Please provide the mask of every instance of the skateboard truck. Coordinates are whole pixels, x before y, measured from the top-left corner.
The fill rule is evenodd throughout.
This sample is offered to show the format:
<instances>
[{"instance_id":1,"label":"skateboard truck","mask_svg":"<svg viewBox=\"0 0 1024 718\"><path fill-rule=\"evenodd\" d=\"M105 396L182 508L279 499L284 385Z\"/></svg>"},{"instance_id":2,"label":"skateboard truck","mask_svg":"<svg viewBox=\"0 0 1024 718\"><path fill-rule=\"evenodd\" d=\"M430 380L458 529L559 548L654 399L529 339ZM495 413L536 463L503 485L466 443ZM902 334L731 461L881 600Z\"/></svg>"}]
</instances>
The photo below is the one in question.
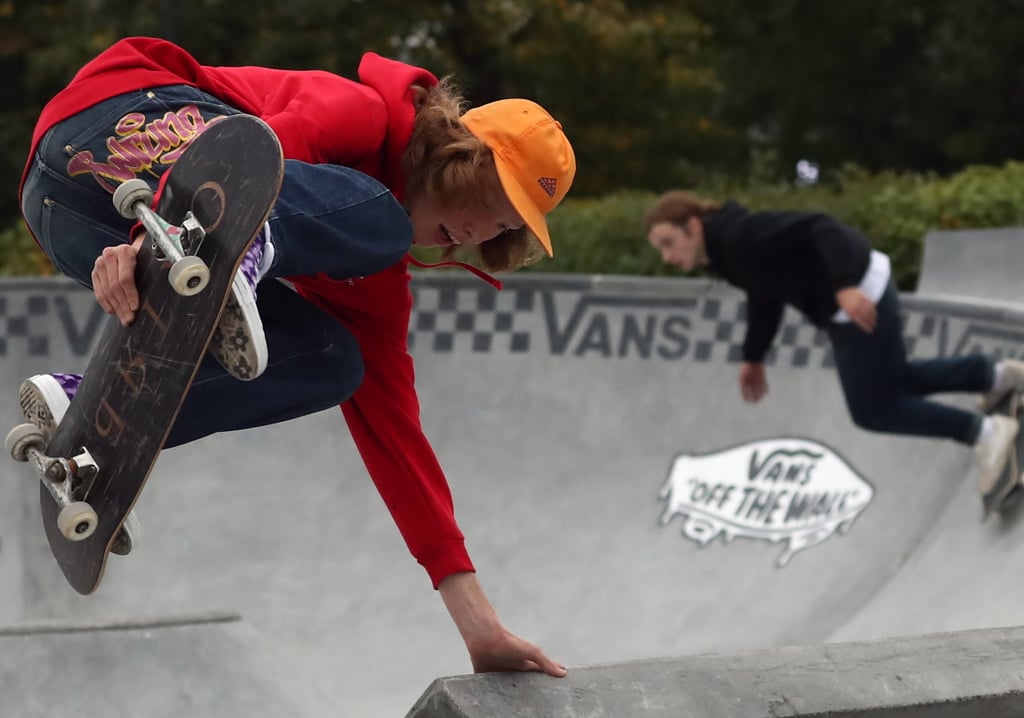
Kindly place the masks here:
<instances>
[{"instance_id":1,"label":"skateboard truck","mask_svg":"<svg viewBox=\"0 0 1024 718\"><path fill-rule=\"evenodd\" d=\"M191 212L187 212L182 226L171 225L150 207L153 200L153 194L146 181L136 178L127 181L118 186L113 195L113 202L119 213L127 219L140 219L152 241L158 260L173 262L167 279L177 293L184 296L192 296L202 291L209 282L209 268L196 254L206 232Z\"/></svg>"},{"instance_id":2,"label":"skateboard truck","mask_svg":"<svg viewBox=\"0 0 1024 718\"><path fill-rule=\"evenodd\" d=\"M204 229L191 211L187 212L181 226L172 225L147 207L145 209L152 213L152 217L157 223L167 236L159 233L153 234L152 245L156 259L160 261L174 261L174 257L165 249L167 240L174 246L169 250L173 253L176 248L180 254L185 257L196 254L206 234Z\"/></svg>"},{"instance_id":3,"label":"skateboard truck","mask_svg":"<svg viewBox=\"0 0 1024 718\"><path fill-rule=\"evenodd\" d=\"M32 424L25 423L14 427L6 436L6 448L14 460L31 463L41 481L61 509L57 519L58 529L69 541L80 541L91 537L98 524L98 515L86 501L79 501L75 497L87 494L98 472L99 467L87 449L83 448L73 458L51 457L44 453L46 438L40 429Z\"/></svg>"}]
</instances>

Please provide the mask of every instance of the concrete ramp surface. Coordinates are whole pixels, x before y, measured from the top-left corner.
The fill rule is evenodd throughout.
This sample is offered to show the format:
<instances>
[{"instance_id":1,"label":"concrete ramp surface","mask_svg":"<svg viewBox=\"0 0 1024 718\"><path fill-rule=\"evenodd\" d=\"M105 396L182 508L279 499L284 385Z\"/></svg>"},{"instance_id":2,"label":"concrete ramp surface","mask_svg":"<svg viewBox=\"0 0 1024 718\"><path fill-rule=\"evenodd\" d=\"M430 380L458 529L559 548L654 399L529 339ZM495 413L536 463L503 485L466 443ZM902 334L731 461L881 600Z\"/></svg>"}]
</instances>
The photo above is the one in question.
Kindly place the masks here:
<instances>
[{"instance_id":1,"label":"concrete ramp surface","mask_svg":"<svg viewBox=\"0 0 1024 718\"><path fill-rule=\"evenodd\" d=\"M78 716L177 718L181 716L295 718L310 715L309 696L295 680L286 680L281 666L270 657L272 647L264 644L251 631L231 617L203 617L134 624L82 625L36 624L0 630L0 715L16 718L58 718Z\"/></svg>"},{"instance_id":2,"label":"concrete ramp surface","mask_svg":"<svg viewBox=\"0 0 1024 718\"><path fill-rule=\"evenodd\" d=\"M745 330L744 295L709 281L524 275L509 277L500 293L465 273L422 272L415 279L411 336L424 425L451 482L457 513L483 585L507 627L571 667L713 653L718 654L1024 624L1018 565L1024 565L1024 536L1018 514L982 522L971 450L950 442L872 434L857 429L848 417L825 336L794 314L787 314L768 366L769 396L757 406L744 405L737 386L739 349ZM471 672L463 644L422 569L412 560L352 444L339 411L331 410L278 426L214 437L164 453L138 505L144 542L129 558L113 557L98 594L81 598L65 584L45 544L38 514L38 488L25 467L8 462L0 492L0 626L44 621L107 622L130 616L236 612L317 695L331 699L330 716L403 716L435 678ZM0 286L0 341L6 426L19 421L14 398L18 380L35 372L82 369L104 318L88 293L60 280L9 280ZM1024 347L1024 314L1007 308L906 296L907 348L916 358L977 352L1018 356ZM949 397L940 399L971 406L976 397Z\"/></svg>"}]
</instances>

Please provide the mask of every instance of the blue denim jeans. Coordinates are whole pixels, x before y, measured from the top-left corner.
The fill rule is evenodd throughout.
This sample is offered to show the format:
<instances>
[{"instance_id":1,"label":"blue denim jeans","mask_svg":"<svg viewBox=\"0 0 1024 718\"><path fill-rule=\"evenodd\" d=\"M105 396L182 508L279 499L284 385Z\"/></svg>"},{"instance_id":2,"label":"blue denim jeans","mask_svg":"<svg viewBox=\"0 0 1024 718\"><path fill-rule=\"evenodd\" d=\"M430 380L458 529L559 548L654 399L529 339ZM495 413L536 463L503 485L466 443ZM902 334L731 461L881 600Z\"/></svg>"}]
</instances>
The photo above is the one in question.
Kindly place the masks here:
<instances>
[{"instance_id":1,"label":"blue denim jeans","mask_svg":"<svg viewBox=\"0 0 1024 718\"><path fill-rule=\"evenodd\" d=\"M275 261L258 287L257 298L269 350L268 370L253 382L233 380L211 357L204 360L166 446L174 446L217 432L246 428L290 419L340 404L356 390L363 376L362 358L354 336L341 324L279 282L265 280L324 272L338 280L374 274L398 261L411 246L412 228L407 214L388 189L373 178L344 166L286 160L281 192L269 218ZM104 248L126 242L134 221L119 216L111 201L112 193L120 183L135 176L144 179L155 189L162 174L173 166L183 147L214 118L240 112L202 91L186 86L167 86L121 95L102 102L56 125L42 139L26 178L20 205L28 225L57 270L90 288L92 267Z\"/></svg>"},{"instance_id":2,"label":"blue denim jeans","mask_svg":"<svg viewBox=\"0 0 1024 718\"><path fill-rule=\"evenodd\" d=\"M980 414L924 398L930 394L944 392L987 392L993 383L993 364L990 358L978 354L910 361L906 357L897 289L890 283L877 306L877 325L872 333L865 332L852 323L831 324L828 331L833 348L839 376L851 417L858 426L877 432L946 438L970 445L976 443L983 419Z\"/></svg>"}]
</instances>

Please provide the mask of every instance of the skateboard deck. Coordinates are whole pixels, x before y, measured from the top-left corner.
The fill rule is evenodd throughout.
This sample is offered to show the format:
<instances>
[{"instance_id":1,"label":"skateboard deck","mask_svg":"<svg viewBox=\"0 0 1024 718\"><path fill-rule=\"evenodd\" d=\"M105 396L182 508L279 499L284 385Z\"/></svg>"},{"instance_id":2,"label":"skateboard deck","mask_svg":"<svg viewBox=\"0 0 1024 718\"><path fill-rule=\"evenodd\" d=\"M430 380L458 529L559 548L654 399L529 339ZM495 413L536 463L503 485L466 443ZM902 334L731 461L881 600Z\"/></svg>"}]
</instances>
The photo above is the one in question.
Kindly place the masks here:
<instances>
[{"instance_id":1,"label":"skateboard deck","mask_svg":"<svg viewBox=\"0 0 1024 718\"><path fill-rule=\"evenodd\" d=\"M170 285L168 263L147 238L138 254L136 276L140 307L132 324L125 328L112 316L108 321L67 413L46 445L46 456L70 459L85 450L96 467L74 492L73 499L87 502L96 513L95 531L85 540L69 540L58 526L59 505L43 481L39 487L42 518L51 551L70 585L81 594L91 594L100 584L113 543L144 486L175 421L230 294L232 280L247 249L269 216L283 180L283 159L280 144L271 129L258 118L240 114L217 120L193 141L170 171L155 212L173 227L184 223L189 211L207 233L195 253L209 268L209 284L193 296L183 296Z\"/></svg>"},{"instance_id":2,"label":"skateboard deck","mask_svg":"<svg viewBox=\"0 0 1024 718\"><path fill-rule=\"evenodd\" d=\"M991 513L1006 513L1018 506L1024 495L1021 472L1024 467L1024 430L1016 436L1014 448L1001 475L991 490L982 497L983 509L983 518L987 518ZM1011 392L992 408L992 413L999 413L1021 420L1023 395L1020 390Z\"/></svg>"}]
</instances>

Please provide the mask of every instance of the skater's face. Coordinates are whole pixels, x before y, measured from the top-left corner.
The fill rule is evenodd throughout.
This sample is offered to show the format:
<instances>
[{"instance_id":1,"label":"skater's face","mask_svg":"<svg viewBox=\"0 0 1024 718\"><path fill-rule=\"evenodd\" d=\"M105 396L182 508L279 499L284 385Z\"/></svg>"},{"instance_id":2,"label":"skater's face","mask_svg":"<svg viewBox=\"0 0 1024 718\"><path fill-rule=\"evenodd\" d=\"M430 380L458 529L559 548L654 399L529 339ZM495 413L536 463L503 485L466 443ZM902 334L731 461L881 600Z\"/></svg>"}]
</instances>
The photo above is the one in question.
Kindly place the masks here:
<instances>
[{"instance_id":1,"label":"skater's face","mask_svg":"<svg viewBox=\"0 0 1024 718\"><path fill-rule=\"evenodd\" d=\"M707 263L704 247L703 226L699 218L691 217L684 225L668 222L660 222L652 226L648 233L648 240L652 247L660 253L662 262L688 272Z\"/></svg>"},{"instance_id":2,"label":"skater's face","mask_svg":"<svg viewBox=\"0 0 1024 718\"><path fill-rule=\"evenodd\" d=\"M426 193L409 200L408 209L413 226L415 244L426 247L450 247L481 244L500 235L508 230L520 229L524 226L524 222L507 198L495 176L494 181L482 183L477 197L465 206L455 207L445 205L432 194Z\"/></svg>"}]
</instances>

